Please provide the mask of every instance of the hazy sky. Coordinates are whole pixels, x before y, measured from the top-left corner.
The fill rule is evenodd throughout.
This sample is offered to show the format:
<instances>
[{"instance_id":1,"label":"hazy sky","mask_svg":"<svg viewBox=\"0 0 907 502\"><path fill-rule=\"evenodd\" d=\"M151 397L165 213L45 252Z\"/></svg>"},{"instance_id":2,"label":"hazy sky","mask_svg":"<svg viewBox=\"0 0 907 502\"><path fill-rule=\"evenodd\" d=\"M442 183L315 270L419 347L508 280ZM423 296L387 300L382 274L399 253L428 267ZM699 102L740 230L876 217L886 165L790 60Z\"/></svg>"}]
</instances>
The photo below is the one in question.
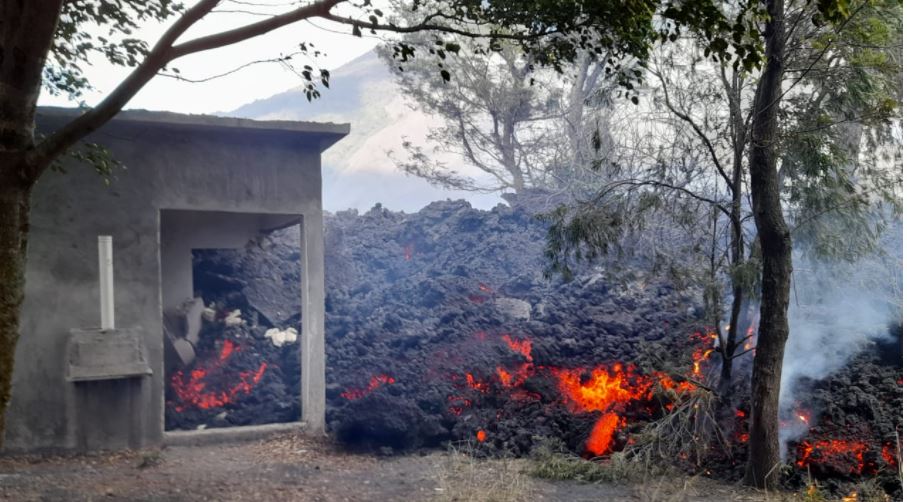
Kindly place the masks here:
<instances>
[{"instance_id":1,"label":"hazy sky","mask_svg":"<svg viewBox=\"0 0 907 502\"><path fill-rule=\"evenodd\" d=\"M198 79L220 74L252 61L271 58L293 52L302 41L312 42L327 55L317 60L321 68L333 69L360 55L375 46L378 40L374 38L357 38L350 35L350 28L323 20L298 22L263 36L223 48L184 57L172 63L185 78ZM156 77L131 100L126 107L187 113L209 113L232 110L246 103L271 96L300 84L300 77L275 62L253 65L228 76L201 83L188 83L161 76ZM96 91L85 94L81 99L93 106L128 74L128 69L111 65L99 57L85 71ZM185 35L184 40L261 20L263 17L242 13L212 13ZM170 26L166 23L145 25L137 35L151 44ZM51 96L44 94L40 101L40 105L73 106L79 103L70 101L66 96ZM229 9L231 4L227 4L223 9Z\"/></svg>"}]
</instances>

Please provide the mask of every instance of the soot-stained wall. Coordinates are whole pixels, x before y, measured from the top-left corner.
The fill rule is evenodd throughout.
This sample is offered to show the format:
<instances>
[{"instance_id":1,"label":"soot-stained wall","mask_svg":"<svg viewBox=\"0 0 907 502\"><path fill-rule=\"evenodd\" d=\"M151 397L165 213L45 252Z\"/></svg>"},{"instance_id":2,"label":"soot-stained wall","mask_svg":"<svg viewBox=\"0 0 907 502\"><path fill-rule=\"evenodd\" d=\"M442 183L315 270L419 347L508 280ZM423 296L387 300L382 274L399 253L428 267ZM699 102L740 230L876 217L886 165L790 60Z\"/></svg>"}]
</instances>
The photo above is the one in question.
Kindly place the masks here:
<instances>
[{"instance_id":1,"label":"soot-stained wall","mask_svg":"<svg viewBox=\"0 0 907 502\"><path fill-rule=\"evenodd\" d=\"M294 214L302 217L303 320L302 348L302 420L316 434L324 429L324 272L320 153L347 134L349 125L256 121L147 112L129 112L122 114L87 139L105 145L127 169L116 171L108 187L89 165L67 164L65 173L49 172L41 178L33 193L25 296L13 384L13 398L7 414L6 449L11 451L82 450L148 446L160 443L163 436L163 361L162 300L177 294L162 286L161 218L174 210L256 214L263 227ZM140 330L152 376L83 383L68 382L65 377L67 341L72 330L99 326L97 235L113 236L116 328ZM53 131L75 115L73 110L45 109L39 112L38 126L41 131ZM235 232L248 236L248 225L239 224ZM247 222L250 217L237 215L239 221Z\"/></svg>"}]
</instances>

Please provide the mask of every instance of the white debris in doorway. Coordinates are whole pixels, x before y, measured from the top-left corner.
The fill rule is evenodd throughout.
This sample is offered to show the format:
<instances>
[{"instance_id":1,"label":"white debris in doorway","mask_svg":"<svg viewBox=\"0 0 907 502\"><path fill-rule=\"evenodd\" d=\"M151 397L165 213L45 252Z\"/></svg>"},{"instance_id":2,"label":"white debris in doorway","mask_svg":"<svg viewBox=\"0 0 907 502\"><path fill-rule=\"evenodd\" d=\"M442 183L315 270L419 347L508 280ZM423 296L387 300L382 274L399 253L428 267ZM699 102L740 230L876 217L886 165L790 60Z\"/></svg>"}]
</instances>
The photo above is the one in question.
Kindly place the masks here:
<instances>
[{"instance_id":1,"label":"white debris in doorway","mask_svg":"<svg viewBox=\"0 0 907 502\"><path fill-rule=\"evenodd\" d=\"M264 336L271 339L271 341L275 346L280 347L286 344L291 344L296 342L298 335L298 333L295 328L290 327L284 330L281 330L277 328L271 328L266 331Z\"/></svg>"},{"instance_id":2,"label":"white debris in doorway","mask_svg":"<svg viewBox=\"0 0 907 502\"><path fill-rule=\"evenodd\" d=\"M205 307L202 312L202 316L206 321L211 322L215 321L216 315L215 304L212 302L209 306Z\"/></svg>"},{"instance_id":3,"label":"white debris in doorway","mask_svg":"<svg viewBox=\"0 0 907 502\"><path fill-rule=\"evenodd\" d=\"M238 309L231 311L224 319L225 326L235 326L239 325L244 324L244 320L241 317L241 311Z\"/></svg>"}]
</instances>

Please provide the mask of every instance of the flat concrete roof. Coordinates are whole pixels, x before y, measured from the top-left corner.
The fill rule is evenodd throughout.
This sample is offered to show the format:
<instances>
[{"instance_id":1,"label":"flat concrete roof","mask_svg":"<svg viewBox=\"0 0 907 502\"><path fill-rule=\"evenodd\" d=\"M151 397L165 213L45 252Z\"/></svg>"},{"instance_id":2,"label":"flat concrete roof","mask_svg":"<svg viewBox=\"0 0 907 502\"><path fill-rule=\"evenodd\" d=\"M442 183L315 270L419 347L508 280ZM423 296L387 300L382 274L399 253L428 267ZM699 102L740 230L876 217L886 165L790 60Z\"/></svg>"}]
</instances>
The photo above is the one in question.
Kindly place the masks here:
<instances>
[{"instance_id":1,"label":"flat concrete roof","mask_svg":"<svg viewBox=\"0 0 907 502\"><path fill-rule=\"evenodd\" d=\"M259 132L270 131L308 136L315 136L328 140L324 148L350 134L350 123L340 123L342 124L302 121L271 120L263 121L241 118L142 110L126 110L119 112L110 123L164 126L172 126L193 130L253 130ZM55 122L60 125L68 119L75 118L87 110L76 108L52 107L37 107L37 118Z\"/></svg>"}]
</instances>

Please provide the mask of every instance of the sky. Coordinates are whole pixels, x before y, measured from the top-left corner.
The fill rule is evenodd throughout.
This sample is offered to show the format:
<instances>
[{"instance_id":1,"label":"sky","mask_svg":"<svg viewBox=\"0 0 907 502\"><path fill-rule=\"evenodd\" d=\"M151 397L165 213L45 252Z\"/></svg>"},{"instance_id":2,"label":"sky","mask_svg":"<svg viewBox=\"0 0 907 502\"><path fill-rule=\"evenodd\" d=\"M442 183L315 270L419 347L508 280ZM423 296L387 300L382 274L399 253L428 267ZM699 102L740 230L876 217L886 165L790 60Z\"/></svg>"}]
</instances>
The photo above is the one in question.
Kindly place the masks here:
<instances>
[{"instance_id":1,"label":"sky","mask_svg":"<svg viewBox=\"0 0 907 502\"><path fill-rule=\"evenodd\" d=\"M363 33L362 38L353 36L349 27L321 19L301 21L258 37L226 47L187 56L174 61L170 66L178 69L181 76L195 80L222 74L252 62L276 57L296 51L302 41L313 43L315 49L325 53L313 66L333 70L371 50L381 41L378 37ZM229 112L255 100L264 99L302 85L301 77L276 62L251 65L229 75L204 82L192 83L158 75L150 82L126 105L125 109L141 109L192 114L212 114ZM394 210L416 211L430 201L448 198L466 198L477 207L490 208L501 201L496 195L478 195L468 192L452 192L430 187L426 181L405 176L394 168L382 170L377 168L378 162L368 162L376 165L362 173L354 173L352 177L328 178L325 182L326 194L342 193L344 197L328 196L325 201L326 209L334 211L353 207L365 211L378 202ZM217 12L217 10L264 10L272 14L286 11L288 5L297 1L275 0L261 1L261 5L274 4L274 9L252 7L243 2L227 0L179 39L184 41L259 21L264 17L241 12ZM130 69L111 65L101 56L82 69L95 90L87 92L76 101L69 100L67 96L54 96L44 93L39 100L39 105L73 107L83 102L90 107L96 105L129 74ZM152 46L172 22L152 23L143 26L134 34ZM373 5L390 12L385 0L372 0ZM385 148L375 149L373 154L384 160ZM383 186L386 190L374 191L375 184ZM298 67L307 62L299 60Z\"/></svg>"},{"instance_id":2,"label":"sky","mask_svg":"<svg viewBox=\"0 0 907 502\"><path fill-rule=\"evenodd\" d=\"M316 48L327 54L317 59L318 66L330 70L338 67L373 48L380 40L368 37L359 38L351 36L349 27L319 19L312 21L302 21L256 38L227 47L187 56L172 63L185 78L199 79L221 74L250 62L275 57L293 52L302 41L314 43ZM229 111L249 102L276 94L301 84L300 77L276 63L254 64L228 76L201 83L190 83L160 76L155 77L128 103L127 108L171 111L185 113L212 113ZM96 104L129 73L129 69L111 65L102 58L98 58L85 68L85 73L96 90L85 94L79 99L90 106ZM181 41L258 21L263 17L244 13L215 13L209 15L182 37ZM136 35L152 45L171 23L143 25ZM79 101L71 101L65 96L52 96L44 93L39 100L39 105L60 106L77 106ZM220 9L230 9L231 5L227 4Z\"/></svg>"}]
</instances>

